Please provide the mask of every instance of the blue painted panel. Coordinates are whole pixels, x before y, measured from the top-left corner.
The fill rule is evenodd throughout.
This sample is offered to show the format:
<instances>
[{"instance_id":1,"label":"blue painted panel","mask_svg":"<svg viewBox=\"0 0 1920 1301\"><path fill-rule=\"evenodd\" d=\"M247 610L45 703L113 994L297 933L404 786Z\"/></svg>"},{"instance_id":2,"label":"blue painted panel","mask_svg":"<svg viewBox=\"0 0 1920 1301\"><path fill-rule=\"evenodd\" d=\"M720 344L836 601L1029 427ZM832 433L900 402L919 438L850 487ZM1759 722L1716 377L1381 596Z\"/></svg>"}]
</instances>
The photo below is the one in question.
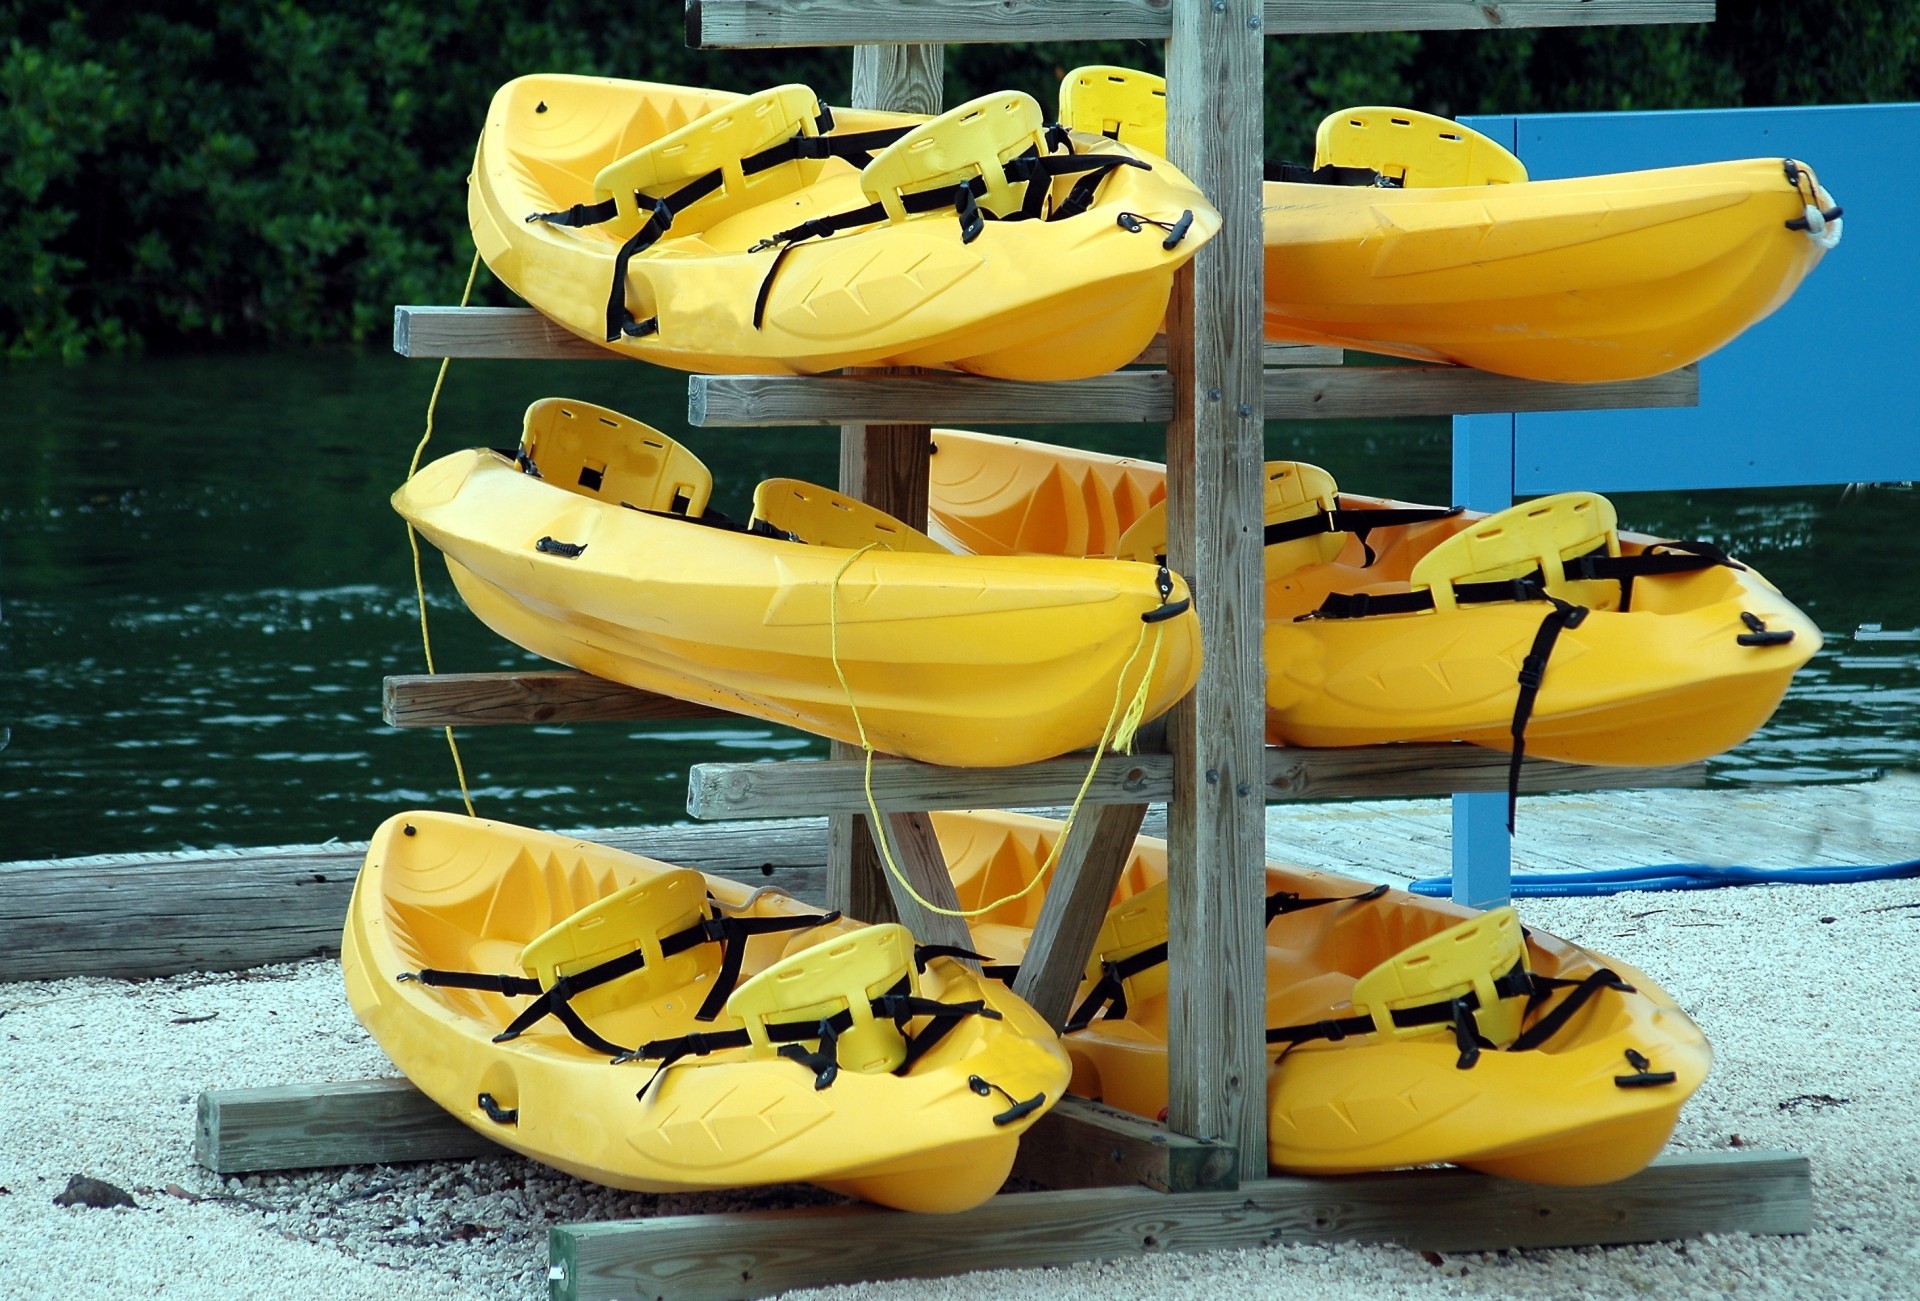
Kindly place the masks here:
<instances>
[{"instance_id":1,"label":"blue painted panel","mask_svg":"<svg viewBox=\"0 0 1920 1301\"><path fill-rule=\"evenodd\" d=\"M1693 409L1617 412L1524 413L1515 418L1513 489L1520 496L1579 488L1610 492L1920 479L1920 414L1911 387L1920 371L1920 256L1915 252L1920 212L1920 169L1911 164L1920 147L1920 103L1807 108L1483 117L1462 120L1513 148L1537 180L1758 156L1794 156L1810 163L1846 214L1844 237L1782 308L1701 363L1701 405Z\"/></svg>"}]
</instances>

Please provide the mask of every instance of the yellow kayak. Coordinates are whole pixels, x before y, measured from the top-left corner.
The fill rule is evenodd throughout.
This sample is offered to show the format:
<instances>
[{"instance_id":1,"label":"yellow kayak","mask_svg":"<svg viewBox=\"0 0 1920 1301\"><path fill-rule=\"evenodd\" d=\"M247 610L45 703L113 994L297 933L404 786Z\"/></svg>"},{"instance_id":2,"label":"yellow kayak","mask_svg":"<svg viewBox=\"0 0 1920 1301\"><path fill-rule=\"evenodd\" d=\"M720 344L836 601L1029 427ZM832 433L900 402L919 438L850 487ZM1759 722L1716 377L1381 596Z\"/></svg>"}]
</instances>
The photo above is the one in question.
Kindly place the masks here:
<instances>
[{"instance_id":1,"label":"yellow kayak","mask_svg":"<svg viewBox=\"0 0 1920 1301\"><path fill-rule=\"evenodd\" d=\"M1756 571L1700 546L1619 532L1611 503L1594 493L1557 494L1489 515L1342 494L1324 470L1289 461L1266 466L1266 665L1268 742L1315 747L1460 740L1511 751L1519 727L1527 754L1594 765L1680 764L1722 753L1745 740L1771 716L1796 671L1822 646L1820 630ZM1163 467L987 434L935 430L929 496L930 529L984 554L1011 555L1101 541L1097 554L1152 558L1165 552Z\"/></svg>"},{"instance_id":2,"label":"yellow kayak","mask_svg":"<svg viewBox=\"0 0 1920 1301\"><path fill-rule=\"evenodd\" d=\"M1268 863L1267 981L1269 1157L1275 1171L1333 1175L1444 1162L1544 1184L1582 1185L1617 1181L1643 1168L1659 1153L1712 1062L1711 1049L1698 1027L1641 971L1519 923L1510 907L1485 913L1327 873ZM1064 1043L1073 1060L1072 1091L1149 1118L1162 1116L1167 1103L1166 842L1141 836L1125 868L1079 992ZM931 816L965 908L982 906L1030 882L1061 830L1057 821L1010 813L936 813ZM1039 892L974 920L975 945L1001 963L1019 963L1042 903Z\"/></svg>"},{"instance_id":3,"label":"yellow kayak","mask_svg":"<svg viewBox=\"0 0 1920 1301\"><path fill-rule=\"evenodd\" d=\"M1070 1070L1054 1032L1019 999L950 958L918 953L906 928L837 921L779 894L557 835L443 813L402 812L376 832L354 893L342 941L342 967L354 1014L418 1088L493 1141L578 1177L635 1191L666 1192L804 1181L901 1209L946 1212L968 1209L999 1191L1022 1133L1059 1098Z\"/></svg>"},{"instance_id":4,"label":"yellow kayak","mask_svg":"<svg viewBox=\"0 0 1920 1301\"><path fill-rule=\"evenodd\" d=\"M511 80L493 97L469 182L469 221L480 254L500 281L571 332L623 354L682 369L748 373L814 373L852 366L938 367L1024 380L1076 379L1131 362L1159 329L1175 273L1218 228L1218 212L1171 164L1110 140L1049 129L1035 100L1017 91L981 97L933 119L823 107L804 85L779 86L752 96L635 81L543 74Z\"/></svg>"},{"instance_id":5,"label":"yellow kayak","mask_svg":"<svg viewBox=\"0 0 1920 1301\"><path fill-rule=\"evenodd\" d=\"M1094 746L1137 698L1146 719L1164 712L1192 687L1200 665L1200 632L1182 581L1154 563L957 556L897 520L830 490L785 479L760 484L749 524L732 523L708 508L712 476L692 454L652 428L605 408L555 397L531 405L518 451L463 450L424 467L394 494L393 506L445 555L455 586L480 621L523 648L605 678L856 743L864 735L878 751L959 767L1019 764Z\"/></svg>"},{"instance_id":6,"label":"yellow kayak","mask_svg":"<svg viewBox=\"0 0 1920 1301\"><path fill-rule=\"evenodd\" d=\"M1312 168L1283 166L1264 184L1265 334L1270 341L1340 346L1554 382L1622 381L1662 373L1701 359L1777 309L1841 236L1840 211L1804 162L1775 157L1533 182L1517 158L1487 137L1451 121L1404 108L1360 107L1331 114L1319 126ZM1062 82L1060 120L1157 152L1165 149L1163 83L1159 77L1121 69L1085 68Z\"/></svg>"}]
</instances>

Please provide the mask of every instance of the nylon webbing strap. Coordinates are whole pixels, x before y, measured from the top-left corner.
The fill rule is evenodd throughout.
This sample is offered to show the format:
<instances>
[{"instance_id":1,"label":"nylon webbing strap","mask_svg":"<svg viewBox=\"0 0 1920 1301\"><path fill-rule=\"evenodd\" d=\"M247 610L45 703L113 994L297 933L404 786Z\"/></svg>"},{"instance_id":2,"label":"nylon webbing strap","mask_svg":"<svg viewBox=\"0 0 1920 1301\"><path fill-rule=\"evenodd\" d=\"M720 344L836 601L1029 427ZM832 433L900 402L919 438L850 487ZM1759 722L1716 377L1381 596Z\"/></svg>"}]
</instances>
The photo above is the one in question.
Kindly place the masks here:
<instances>
[{"instance_id":1,"label":"nylon webbing strap","mask_svg":"<svg viewBox=\"0 0 1920 1301\"><path fill-rule=\"evenodd\" d=\"M1368 535L1373 529L1403 526L1448 518L1460 514L1464 507L1417 507L1377 510L1361 510L1338 508L1298 519L1265 525L1262 545L1269 546L1326 533L1351 532L1359 539L1365 551L1364 566L1371 566L1377 558L1368 542Z\"/></svg>"},{"instance_id":2,"label":"nylon webbing strap","mask_svg":"<svg viewBox=\"0 0 1920 1301\"><path fill-rule=\"evenodd\" d=\"M1476 992L1470 991L1460 997L1391 1010L1390 1021L1398 1028L1452 1025L1460 1054L1458 1069L1469 1069L1478 1058L1480 1048L1493 1046L1479 1035L1471 1014L1481 1006ZM1378 1028L1372 1015L1359 1015L1267 1029L1266 1043L1293 1046L1322 1039L1333 1042L1374 1033ZM1519 961L1493 983L1498 999L1533 995L1534 979Z\"/></svg>"},{"instance_id":3,"label":"nylon webbing strap","mask_svg":"<svg viewBox=\"0 0 1920 1301\"><path fill-rule=\"evenodd\" d=\"M1102 963L1102 974L1067 1021L1065 1029L1069 1032L1083 1028L1104 1011L1103 1019L1122 1019L1128 1011L1124 981L1168 960L1168 943L1161 942L1125 959ZM1267 896L1265 903L1265 923L1271 923L1276 917L1330 904L1370 901L1384 896L1390 887L1383 883L1357 895L1307 898L1285 891L1277 891Z\"/></svg>"},{"instance_id":4,"label":"nylon webbing strap","mask_svg":"<svg viewBox=\"0 0 1920 1301\"><path fill-rule=\"evenodd\" d=\"M1623 980L1612 969L1600 968L1578 981L1552 977L1536 976L1532 978L1536 991L1530 996L1529 1013L1553 988L1569 988L1573 991L1544 1017L1520 1035L1506 1051L1526 1051L1539 1047L1561 1029L1574 1014L1603 988L1625 993L1636 992L1634 987Z\"/></svg>"},{"instance_id":5,"label":"nylon webbing strap","mask_svg":"<svg viewBox=\"0 0 1920 1301\"><path fill-rule=\"evenodd\" d=\"M1612 580L1622 584L1622 611L1627 610L1630 585L1635 577L1689 572L1715 566L1745 569L1712 544L1688 541L1659 543L1636 555L1608 556L1603 546L1563 562L1564 573L1569 580ZM1330 593L1319 608L1296 619L1353 618L1426 611L1434 607L1431 591L1399 593ZM1463 604L1546 599L1544 571L1536 568L1532 573L1513 579L1452 585L1456 602Z\"/></svg>"},{"instance_id":6,"label":"nylon webbing strap","mask_svg":"<svg viewBox=\"0 0 1920 1301\"><path fill-rule=\"evenodd\" d=\"M1371 168L1338 166L1328 163L1318 168L1287 161L1269 161L1264 164L1264 179L1268 181L1361 187L1404 188L1403 180L1389 177Z\"/></svg>"},{"instance_id":7,"label":"nylon webbing strap","mask_svg":"<svg viewBox=\"0 0 1920 1301\"><path fill-rule=\"evenodd\" d=\"M549 1015L555 1016L579 1042L598 1051L617 1056L627 1050L594 1032L571 1006L571 998L644 968L645 951L637 950L556 979L552 986L543 987L537 979L515 975L470 973L429 969L401 976L427 985L472 989L514 996L534 996L535 1001L523 1008L492 1042L509 1042ZM749 936L830 924L840 916L836 913L757 918L711 917L662 939L662 957L671 957L705 942L722 944L721 966L712 989L695 1018L706 1022L715 1019L736 984L744 955L744 942Z\"/></svg>"},{"instance_id":8,"label":"nylon webbing strap","mask_svg":"<svg viewBox=\"0 0 1920 1301\"><path fill-rule=\"evenodd\" d=\"M905 978L888 992L870 1000L875 1016L895 1021L907 1041L907 1055L893 1073L904 1072L964 1020L975 1015L999 1021L1001 1014L980 1000L963 1003L946 1003L907 994ZM765 1025L768 1041L780 1045L779 1055L804 1065L815 1072L817 1090L830 1086L839 1071L835 1053L838 1036L853 1025L852 1011L844 1010L814 1021L775 1022ZM615 1064L638 1060L659 1060L660 1064L636 1095L642 1097L666 1070L683 1059L748 1046L753 1040L745 1027L724 1031L700 1032L650 1042L633 1049L618 1051ZM905 1035L904 1022L922 1015L931 1019L919 1036ZM814 1051L802 1047L807 1041L818 1044Z\"/></svg>"},{"instance_id":9,"label":"nylon webbing strap","mask_svg":"<svg viewBox=\"0 0 1920 1301\"><path fill-rule=\"evenodd\" d=\"M1562 631L1580 626L1590 612L1586 607L1571 604L1551 596L1546 596L1553 606L1537 628L1534 641L1517 675L1518 688L1510 727L1511 745L1508 778L1507 830L1511 836L1514 829L1519 779L1525 751L1525 729L1533 711L1552 651Z\"/></svg>"}]
</instances>

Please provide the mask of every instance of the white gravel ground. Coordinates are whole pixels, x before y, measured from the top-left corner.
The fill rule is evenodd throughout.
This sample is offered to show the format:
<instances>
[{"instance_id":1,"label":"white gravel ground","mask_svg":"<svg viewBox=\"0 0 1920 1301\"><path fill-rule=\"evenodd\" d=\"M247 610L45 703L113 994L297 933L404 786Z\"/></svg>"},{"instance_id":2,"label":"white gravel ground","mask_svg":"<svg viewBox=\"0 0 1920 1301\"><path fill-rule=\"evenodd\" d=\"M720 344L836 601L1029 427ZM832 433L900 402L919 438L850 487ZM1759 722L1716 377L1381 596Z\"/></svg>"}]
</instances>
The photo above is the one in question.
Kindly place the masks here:
<instances>
[{"instance_id":1,"label":"white gravel ground","mask_svg":"<svg viewBox=\"0 0 1920 1301\"><path fill-rule=\"evenodd\" d=\"M91 979L0 986L0 1296L254 1298L544 1297L546 1228L559 1222L837 1200L814 1190L790 1187L726 1196L650 1197L597 1188L513 1158L221 1179L193 1163L195 1100L202 1089L372 1077L392 1070L348 1012L334 962L132 982ZM1284 1247L820 1290L813 1297L1058 1298L1692 1297L1910 1298L1920 1294L1920 1117L1916 1026L1920 1026L1920 881L1844 886L1759 888L1522 903L1528 922L1622 958L1659 979L1706 1029L1717 1050L1716 1069L1682 1115L1674 1146L1697 1150L1742 1146L1799 1151L1813 1159L1816 1230L1808 1238L1721 1238L1641 1247L1445 1257L1381 1247ZM103 1179L132 1193L134 1208L61 1207L52 1201L75 1173Z\"/></svg>"}]
</instances>

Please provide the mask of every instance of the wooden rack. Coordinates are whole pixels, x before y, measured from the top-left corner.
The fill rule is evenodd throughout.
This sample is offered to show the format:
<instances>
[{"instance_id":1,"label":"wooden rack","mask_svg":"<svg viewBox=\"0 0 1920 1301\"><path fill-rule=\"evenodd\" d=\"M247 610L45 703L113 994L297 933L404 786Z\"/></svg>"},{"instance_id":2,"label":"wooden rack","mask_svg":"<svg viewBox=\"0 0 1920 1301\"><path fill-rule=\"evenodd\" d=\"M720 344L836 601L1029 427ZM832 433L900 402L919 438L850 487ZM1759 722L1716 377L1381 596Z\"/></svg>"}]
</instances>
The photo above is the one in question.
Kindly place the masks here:
<instances>
[{"instance_id":1,"label":"wooden rack","mask_svg":"<svg viewBox=\"0 0 1920 1301\"><path fill-rule=\"evenodd\" d=\"M841 424L841 489L906 520L926 516L929 425L1059 420L1165 422L1170 564L1189 579L1208 646L1198 686L1171 714L1163 742L1107 769L1064 852L1016 988L1059 1025L1146 804L1167 801L1170 887L1170 1104L1164 1128L1077 1104L1060 1107L1029 1139L1048 1155L1019 1173L1057 1186L1120 1183L1097 1194L1021 1194L951 1221L952 1233L834 1233L836 1221L874 1211L661 1220L554 1230L553 1295L746 1296L802 1285L1163 1250L1352 1237L1492 1246L1613 1242L1705 1232L1803 1232L1810 1216L1805 1161L1782 1155L1662 1161L1640 1178L1598 1190L1540 1190L1450 1170L1322 1182L1266 1178L1264 1000L1264 808L1269 801L1504 789L1506 756L1458 745L1321 753L1263 747L1260 518L1264 420L1694 404L1694 370L1628 384L1549 385L1445 367L1339 368L1335 352L1262 345L1261 163L1264 38L1306 32L1677 22L1712 19L1711 0L922 0L688 0L688 40L711 48L853 45L855 106L938 113L944 43L1135 38L1166 42L1169 156L1221 209L1222 230L1178 276L1164 342L1133 369L1073 384L1033 384L930 375L692 376L688 418L694 425ZM922 910L879 869L865 828L855 749L837 745L835 762L694 766L688 811L707 819L829 813L828 903L864 918L902 917L925 941L966 943L964 923ZM563 673L388 680L387 718L400 726L698 716L709 711ZM904 870L925 898L958 906L925 811L943 807L1067 802L1085 769L1083 755L1015 769L963 773L895 759L875 763L875 793ZM525 310L398 308L394 346L407 356L609 358ZM1528 762L1521 789L1697 783L1700 770L1599 770ZM319 1126L340 1139L337 1117L366 1110L320 1088L270 1100L271 1127ZM239 1168L218 1137L202 1128L202 1158L217 1168ZM1236 1186L1170 1204L1162 1191ZM415 1109L406 1125L434 1128L432 1109ZM224 1100L237 1133L246 1098Z\"/></svg>"}]
</instances>

